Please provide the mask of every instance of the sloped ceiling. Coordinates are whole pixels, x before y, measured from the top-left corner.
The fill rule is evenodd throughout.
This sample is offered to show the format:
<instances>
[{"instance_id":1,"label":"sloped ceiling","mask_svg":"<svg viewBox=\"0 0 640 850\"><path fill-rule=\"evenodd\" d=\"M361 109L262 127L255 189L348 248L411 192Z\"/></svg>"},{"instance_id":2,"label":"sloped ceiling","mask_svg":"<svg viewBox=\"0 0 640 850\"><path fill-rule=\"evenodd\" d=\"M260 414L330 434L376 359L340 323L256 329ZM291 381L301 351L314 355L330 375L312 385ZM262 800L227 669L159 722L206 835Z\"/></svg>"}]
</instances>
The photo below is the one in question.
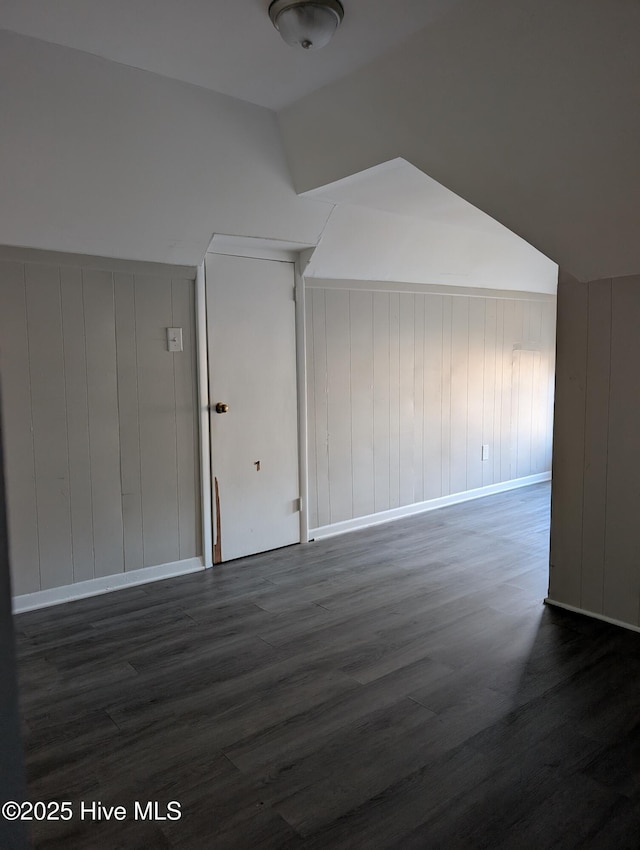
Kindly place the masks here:
<instances>
[{"instance_id":1,"label":"sloped ceiling","mask_svg":"<svg viewBox=\"0 0 640 850\"><path fill-rule=\"evenodd\" d=\"M54 0L0 0L0 28L76 49L120 63L173 78L272 109L279 108L373 60L428 25L455 6L460 0L345 0L346 14L342 25L328 48L308 54L285 45L273 28L267 13L270 0Z\"/></svg>"},{"instance_id":2,"label":"sloped ceiling","mask_svg":"<svg viewBox=\"0 0 640 850\"><path fill-rule=\"evenodd\" d=\"M443 186L403 159L398 158L305 193L302 197L337 204L349 204L409 217L426 222L436 222L481 232L493 232L505 229L492 218Z\"/></svg>"},{"instance_id":3,"label":"sloped ceiling","mask_svg":"<svg viewBox=\"0 0 640 850\"><path fill-rule=\"evenodd\" d=\"M77 51L0 30L0 113L2 154L0 158L0 244L194 266L201 261L214 231L315 244L332 207L329 203L298 198L293 189L273 112L214 92L131 68Z\"/></svg>"},{"instance_id":4,"label":"sloped ceiling","mask_svg":"<svg viewBox=\"0 0 640 850\"><path fill-rule=\"evenodd\" d=\"M510 289L555 293L557 286L557 266L545 256L490 217L400 158L306 193L305 197L335 203L305 274L309 277L388 281Z\"/></svg>"},{"instance_id":5,"label":"sloped ceiling","mask_svg":"<svg viewBox=\"0 0 640 850\"><path fill-rule=\"evenodd\" d=\"M484 211L582 279L630 274L640 270L640 87L640 4L632 0L486 0L464 3L390 53L351 75L306 97L280 112L280 125L296 188L299 192L319 187L399 156Z\"/></svg>"},{"instance_id":6,"label":"sloped ceiling","mask_svg":"<svg viewBox=\"0 0 640 850\"><path fill-rule=\"evenodd\" d=\"M5 129L0 167L0 242L170 262L197 263L213 231L316 243L335 202L401 214L403 197L413 218L423 221L465 214L443 187L488 214L476 227L494 219L582 279L631 273L640 270L640 158L640 50L640 4L635 0L432 0L397 0L346 0L345 24L330 47L311 56L283 45L266 17L267 1L169 0L0 0L0 105ZM330 197L336 181L401 157L413 166L414 174L395 195L392 208L363 181L354 196ZM420 172L441 185L441 204L422 209ZM288 160L281 156L274 113L206 90L211 88L275 108ZM50 44L6 31L33 34L59 44ZM298 193L325 187L325 192L299 198ZM156 76L159 72L203 87Z\"/></svg>"}]
</instances>

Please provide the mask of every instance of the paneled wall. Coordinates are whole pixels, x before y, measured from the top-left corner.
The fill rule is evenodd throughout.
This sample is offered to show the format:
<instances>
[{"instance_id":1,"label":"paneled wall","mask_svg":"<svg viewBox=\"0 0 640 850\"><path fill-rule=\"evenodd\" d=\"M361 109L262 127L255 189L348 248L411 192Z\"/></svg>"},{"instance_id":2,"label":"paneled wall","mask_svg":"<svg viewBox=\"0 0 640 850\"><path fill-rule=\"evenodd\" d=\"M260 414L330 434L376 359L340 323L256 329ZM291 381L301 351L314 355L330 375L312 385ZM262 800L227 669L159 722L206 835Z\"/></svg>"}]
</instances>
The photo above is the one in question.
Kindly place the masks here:
<instances>
[{"instance_id":1,"label":"paneled wall","mask_svg":"<svg viewBox=\"0 0 640 850\"><path fill-rule=\"evenodd\" d=\"M187 269L103 261L60 255L25 255L8 248L0 254L0 367L2 379L11 562L14 594L20 595L194 557L199 553L199 510L195 397L194 284ZM184 352L174 354L167 352L166 327L183 327Z\"/></svg>"},{"instance_id":2,"label":"paneled wall","mask_svg":"<svg viewBox=\"0 0 640 850\"><path fill-rule=\"evenodd\" d=\"M309 448L309 521L313 529L551 470L551 454L555 324L555 298L551 296L446 287L442 288L383 284L309 280L307 284L307 352ZM482 446L488 446L488 458L483 460Z\"/></svg>"},{"instance_id":3,"label":"paneled wall","mask_svg":"<svg viewBox=\"0 0 640 850\"><path fill-rule=\"evenodd\" d=\"M640 276L600 280L582 283L561 272L558 291L558 338L551 533L550 600L634 626L640 626L640 460Z\"/></svg>"},{"instance_id":4,"label":"paneled wall","mask_svg":"<svg viewBox=\"0 0 640 850\"><path fill-rule=\"evenodd\" d=\"M2 684L0 695L0 750L2 757L0 764L0 801L14 800L21 802L26 799L26 791L18 700L17 672L11 601L4 479L3 428L0 419L0 680ZM25 823L0 818L0 846L10 848L26 848L30 846Z\"/></svg>"}]
</instances>

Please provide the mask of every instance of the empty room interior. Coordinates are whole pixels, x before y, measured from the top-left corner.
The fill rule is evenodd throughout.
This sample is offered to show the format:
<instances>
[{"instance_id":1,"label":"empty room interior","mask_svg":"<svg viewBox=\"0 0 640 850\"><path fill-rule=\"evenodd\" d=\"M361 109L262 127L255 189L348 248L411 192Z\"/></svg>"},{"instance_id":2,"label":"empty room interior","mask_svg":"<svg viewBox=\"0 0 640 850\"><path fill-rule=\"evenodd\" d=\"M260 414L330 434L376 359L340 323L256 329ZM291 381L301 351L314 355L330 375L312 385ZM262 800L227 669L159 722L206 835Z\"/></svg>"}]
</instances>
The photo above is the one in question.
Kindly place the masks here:
<instances>
[{"instance_id":1,"label":"empty room interior","mask_svg":"<svg viewBox=\"0 0 640 850\"><path fill-rule=\"evenodd\" d=\"M419 848L635 848L640 845L640 579L639 398L640 333L639 5L631 0L486 0L241 0L50 3L46 0L0 0L0 461L0 742L0 848L276 850Z\"/></svg>"}]
</instances>

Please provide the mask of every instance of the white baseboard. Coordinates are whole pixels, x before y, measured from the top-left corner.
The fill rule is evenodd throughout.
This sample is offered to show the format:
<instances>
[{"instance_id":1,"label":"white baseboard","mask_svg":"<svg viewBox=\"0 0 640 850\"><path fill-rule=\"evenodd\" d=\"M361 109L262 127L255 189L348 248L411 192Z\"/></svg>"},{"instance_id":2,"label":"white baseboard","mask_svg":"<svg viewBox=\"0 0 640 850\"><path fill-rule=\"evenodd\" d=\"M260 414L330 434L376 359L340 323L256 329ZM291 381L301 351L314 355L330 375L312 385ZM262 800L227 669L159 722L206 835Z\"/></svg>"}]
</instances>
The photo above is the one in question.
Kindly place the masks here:
<instances>
[{"instance_id":1,"label":"white baseboard","mask_svg":"<svg viewBox=\"0 0 640 850\"><path fill-rule=\"evenodd\" d=\"M551 472L544 472L475 489L401 507L316 528L309 531L309 538L317 540L352 531L364 529L376 525L441 508L492 495L551 480Z\"/></svg>"},{"instance_id":2,"label":"white baseboard","mask_svg":"<svg viewBox=\"0 0 640 850\"><path fill-rule=\"evenodd\" d=\"M546 604L566 610L571 612L576 613L620 627L636 632L640 632L640 627L636 625L605 616L601 614L556 601L548 597L544 601Z\"/></svg>"},{"instance_id":3,"label":"white baseboard","mask_svg":"<svg viewBox=\"0 0 640 850\"><path fill-rule=\"evenodd\" d=\"M13 600L13 613L19 613L60 604L73 600L102 594L121 589L198 571L204 569L203 558L197 557L178 561L84 581L74 584L17 596Z\"/></svg>"}]
</instances>

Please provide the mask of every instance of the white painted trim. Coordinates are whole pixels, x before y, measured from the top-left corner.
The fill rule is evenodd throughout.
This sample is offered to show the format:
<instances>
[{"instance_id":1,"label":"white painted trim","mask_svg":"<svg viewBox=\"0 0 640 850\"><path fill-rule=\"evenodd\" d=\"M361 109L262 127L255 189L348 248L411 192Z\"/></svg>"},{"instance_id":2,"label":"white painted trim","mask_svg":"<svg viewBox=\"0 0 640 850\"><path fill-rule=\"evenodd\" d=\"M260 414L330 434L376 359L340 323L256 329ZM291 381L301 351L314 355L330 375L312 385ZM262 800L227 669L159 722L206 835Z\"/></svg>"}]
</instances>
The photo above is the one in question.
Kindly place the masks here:
<instances>
[{"instance_id":1,"label":"white painted trim","mask_svg":"<svg viewBox=\"0 0 640 850\"><path fill-rule=\"evenodd\" d=\"M198 571L203 569L203 561L199 557L140 569L85 581L70 585L13 597L13 613L19 613L60 604L73 600L94 596L129 587L137 586L155 581Z\"/></svg>"},{"instance_id":2,"label":"white painted trim","mask_svg":"<svg viewBox=\"0 0 640 850\"><path fill-rule=\"evenodd\" d=\"M636 632L640 632L640 626L635 625L622 621L594 612L557 601L547 597L543 603L579 614L613 625L627 629Z\"/></svg>"},{"instance_id":3,"label":"white painted trim","mask_svg":"<svg viewBox=\"0 0 640 850\"><path fill-rule=\"evenodd\" d=\"M308 436L307 403L306 348L306 335L305 280L302 272L303 266L303 259L299 256L294 266L296 303L295 308L295 316L297 384L298 428L298 449L300 510L299 514L300 524L300 543L306 543L309 539L308 514Z\"/></svg>"},{"instance_id":4,"label":"white painted trim","mask_svg":"<svg viewBox=\"0 0 640 850\"><path fill-rule=\"evenodd\" d=\"M323 539L347 532L363 529L391 521L445 507L547 481L551 480L551 472L544 472L475 489L401 507L366 516L356 518L309 530L310 539Z\"/></svg>"},{"instance_id":5,"label":"white painted trim","mask_svg":"<svg viewBox=\"0 0 640 850\"><path fill-rule=\"evenodd\" d=\"M200 467L201 497L202 544L204 566L208 568L213 565L213 530L211 464L210 449L210 407L209 394L207 326L205 272L204 261L197 267L196 282L196 343L198 391L197 395L199 416Z\"/></svg>"},{"instance_id":6,"label":"white painted trim","mask_svg":"<svg viewBox=\"0 0 640 850\"><path fill-rule=\"evenodd\" d=\"M469 287L454 285L385 281L381 281L346 279L335 279L306 277L306 288L358 290L376 292L390 292L430 294L441 294L464 297L506 299L528 301L556 301L556 294L514 290L505 290L477 287Z\"/></svg>"},{"instance_id":7,"label":"white painted trim","mask_svg":"<svg viewBox=\"0 0 640 850\"><path fill-rule=\"evenodd\" d=\"M222 254L249 258L289 262L295 262L300 252L312 246L307 243L301 243L257 237L249 237L220 234L214 234L206 253Z\"/></svg>"}]
</instances>

